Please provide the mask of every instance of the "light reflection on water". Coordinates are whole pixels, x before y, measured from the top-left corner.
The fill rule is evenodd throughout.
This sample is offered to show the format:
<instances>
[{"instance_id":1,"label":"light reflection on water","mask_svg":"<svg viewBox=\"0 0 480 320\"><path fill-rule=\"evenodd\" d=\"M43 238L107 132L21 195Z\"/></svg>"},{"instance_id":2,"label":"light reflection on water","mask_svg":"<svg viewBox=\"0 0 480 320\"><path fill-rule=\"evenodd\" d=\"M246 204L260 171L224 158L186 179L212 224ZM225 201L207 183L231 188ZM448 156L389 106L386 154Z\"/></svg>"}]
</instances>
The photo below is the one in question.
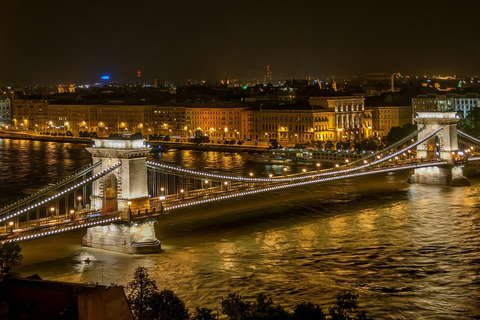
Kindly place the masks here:
<instances>
[{"instance_id":1,"label":"light reflection on water","mask_svg":"<svg viewBox=\"0 0 480 320\"><path fill-rule=\"evenodd\" d=\"M208 224L179 225L177 229L159 223L157 230L163 242L164 252L156 255L132 256L81 247L79 243L85 231L77 232L22 244L25 257L23 275L37 273L44 278L78 282L98 282L123 284L130 280L134 270L139 265L146 266L161 288L172 289L192 308L199 305L219 309L221 298L234 291L251 298L260 292L268 293L276 302L288 307L303 300L327 306L338 292L347 288L360 294L360 303L374 318L401 319L470 319L480 317L480 181L474 178L472 187L459 188L405 184L408 174L394 174L307 187L297 191L287 190L231 202L232 206L244 205L249 201L256 201L248 212L259 217L242 220L235 216ZM24 181L32 181L32 185L39 186L45 180L38 180L42 172L50 172L58 178L87 164L88 156L75 144L66 148L48 143L16 144L0 140L0 162L17 171L22 178L15 182L21 189L31 186ZM227 170L242 174L254 170L256 174L268 174L273 168L247 163L248 154L173 151L162 153L162 160L196 169ZM30 167L9 161L9 150L18 150L19 156L25 151L24 159L29 159L29 154L39 156ZM0 189L9 193L11 181L2 169ZM51 165L50 157L60 160ZM237 215L246 215L245 208ZM87 256L91 263L84 263Z\"/></svg>"}]
</instances>

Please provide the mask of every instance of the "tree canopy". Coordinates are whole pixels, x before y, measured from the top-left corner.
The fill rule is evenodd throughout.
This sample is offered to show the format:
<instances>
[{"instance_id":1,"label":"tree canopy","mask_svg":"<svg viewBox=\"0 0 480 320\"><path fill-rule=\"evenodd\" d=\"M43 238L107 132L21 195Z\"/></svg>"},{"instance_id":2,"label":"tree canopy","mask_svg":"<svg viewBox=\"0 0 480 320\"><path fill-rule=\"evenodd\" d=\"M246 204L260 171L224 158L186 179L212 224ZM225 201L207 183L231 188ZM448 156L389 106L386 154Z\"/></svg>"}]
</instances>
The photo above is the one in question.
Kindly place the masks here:
<instances>
[{"instance_id":1,"label":"tree canopy","mask_svg":"<svg viewBox=\"0 0 480 320\"><path fill-rule=\"evenodd\" d=\"M7 242L0 247L0 255L1 269L2 273L6 276L19 276L20 274L18 270L21 264L23 257L21 253L21 247L16 243L11 242Z\"/></svg>"}]
</instances>

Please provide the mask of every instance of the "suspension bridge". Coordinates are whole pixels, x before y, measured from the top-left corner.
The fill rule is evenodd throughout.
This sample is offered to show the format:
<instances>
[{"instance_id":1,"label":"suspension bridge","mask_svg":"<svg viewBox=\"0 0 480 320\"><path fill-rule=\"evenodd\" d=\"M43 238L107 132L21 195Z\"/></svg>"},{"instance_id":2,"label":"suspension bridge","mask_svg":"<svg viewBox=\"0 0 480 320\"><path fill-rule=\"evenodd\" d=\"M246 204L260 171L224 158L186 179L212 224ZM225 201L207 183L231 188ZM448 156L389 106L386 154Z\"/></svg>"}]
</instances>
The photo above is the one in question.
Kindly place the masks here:
<instances>
[{"instance_id":1,"label":"suspension bridge","mask_svg":"<svg viewBox=\"0 0 480 320\"><path fill-rule=\"evenodd\" d=\"M413 170L409 182L461 186L470 184L463 174L463 167L469 162L480 160L476 153L480 140L456 129L458 118L455 112L420 112L416 120L419 129L386 148L356 161L321 170L317 168L299 173L265 177L239 176L187 169L158 162L147 161L148 148L144 144L144 139L130 140L95 139L95 146L86 149L92 154L93 163L51 186L0 209L0 235L2 243L25 241L86 228L88 233L83 240L83 245L129 253L143 253L158 252L160 245L152 223L164 215L175 214L176 210L199 206L208 206L220 201L272 191L402 170ZM463 147L461 151L458 147L459 140Z\"/></svg>"}]
</instances>

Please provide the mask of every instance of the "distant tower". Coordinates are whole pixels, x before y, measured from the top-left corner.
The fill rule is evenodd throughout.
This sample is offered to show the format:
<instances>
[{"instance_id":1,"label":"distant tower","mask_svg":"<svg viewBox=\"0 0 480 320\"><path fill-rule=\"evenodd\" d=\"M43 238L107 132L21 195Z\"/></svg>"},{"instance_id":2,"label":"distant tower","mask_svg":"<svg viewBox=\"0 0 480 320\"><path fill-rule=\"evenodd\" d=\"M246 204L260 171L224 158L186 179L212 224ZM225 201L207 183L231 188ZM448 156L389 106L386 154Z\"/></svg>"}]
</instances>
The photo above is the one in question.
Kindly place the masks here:
<instances>
[{"instance_id":1,"label":"distant tower","mask_svg":"<svg viewBox=\"0 0 480 320\"><path fill-rule=\"evenodd\" d=\"M337 85L334 79L332 79L332 89L335 91L337 91Z\"/></svg>"},{"instance_id":2,"label":"distant tower","mask_svg":"<svg viewBox=\"0 0 480 320\"><path fill-rule=\"evenodd\" d=\"M267 66L264 72L264 82L265 84L270 83L271 83L272 79L272 74L269 66Z\"/></svg>"},{"instance_id":3,"label":"distant tower","mask_svg":"<svg viewBox=\"0 0 480 320\"><path fill-rule=\"evenodd\" d=\"M141 71L137 71L137 86L140 86L138 87L142 86L141 79Z\"/></svg>"}]
</instances>

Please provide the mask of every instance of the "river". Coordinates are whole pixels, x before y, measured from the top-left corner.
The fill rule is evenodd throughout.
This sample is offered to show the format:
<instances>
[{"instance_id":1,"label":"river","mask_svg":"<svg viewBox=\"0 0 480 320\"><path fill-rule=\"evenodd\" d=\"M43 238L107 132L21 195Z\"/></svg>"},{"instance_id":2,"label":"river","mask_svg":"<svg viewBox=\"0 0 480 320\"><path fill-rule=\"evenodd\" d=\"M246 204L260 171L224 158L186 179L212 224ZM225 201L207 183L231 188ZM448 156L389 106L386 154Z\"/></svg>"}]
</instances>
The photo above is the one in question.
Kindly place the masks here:
<instances>
[{"instance_id":1,"label":"river","mask_svg":"<svg viewBox=\"0 0 480 320\"><path fill-rule=\"evenodd\" d=\"M358 294L361 307L374 319L480 319L480 178L471 178L472 186L455 188L444 186L412 185L405 183L409 173L396 173L311 186L298 190L285 190L264 194L263 206L234 214L235 219L220 219L207 225L187 224L175 229L159 223L158 228L164 252L153 255L128 255L81 247L80 242L85 230L21 244L24 257L22 275L38 274L45 279L63 281L125 284L130 280L136 266L146 266L160 288L172 289L192 310L197 305L219 310L221 299L233 291L250 298L261 292L271 296L274 302L288 308L303 300L320 304L325 309L341 290L353 290ZM74 144L0 139L0 201L2 205L20 197L32 190L49 184L88 164L92 160L82 144ZM203 152L170 150L151 154L150 158L195 169L223 170L239 174L255 172L256 177L274 172L281 173L283 167L258 165L247 162L252 155L244 153ZM237 202L254 201L256 198L246 198ZM90 264L82 263L89 256ZM303 168L288 168L295 172Z\"/></svg>"}]
</instances>

